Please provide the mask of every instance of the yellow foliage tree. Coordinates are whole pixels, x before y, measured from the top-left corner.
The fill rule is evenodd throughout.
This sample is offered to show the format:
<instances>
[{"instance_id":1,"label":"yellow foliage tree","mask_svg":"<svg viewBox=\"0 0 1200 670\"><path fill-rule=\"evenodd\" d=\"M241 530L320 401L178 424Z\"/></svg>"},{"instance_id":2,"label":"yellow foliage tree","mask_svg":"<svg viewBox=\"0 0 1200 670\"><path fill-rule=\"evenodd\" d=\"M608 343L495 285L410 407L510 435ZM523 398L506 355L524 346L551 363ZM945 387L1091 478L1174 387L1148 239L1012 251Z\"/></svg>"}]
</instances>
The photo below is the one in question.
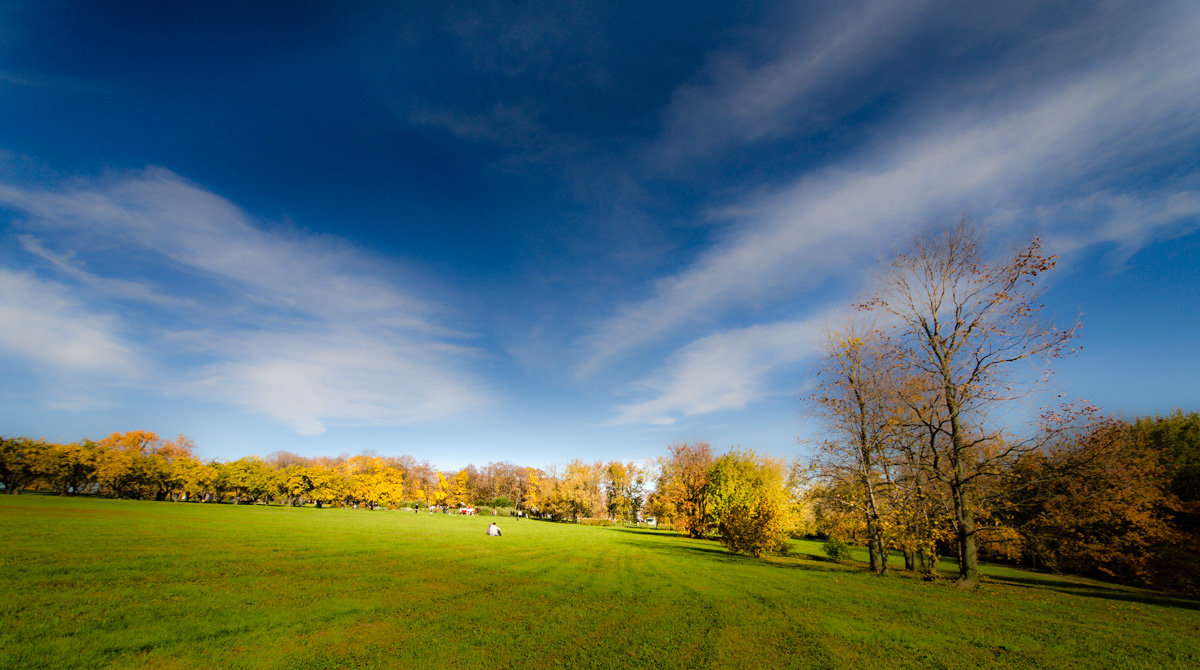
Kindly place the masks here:
<instances>
[{"instance_id":1,"label":"yellow foliage tree","mask_svg":"<svg viewBox=\"0 0 1200 670\"><path fill-rule=\"evenodd\" d=\"M145 459L151 449L161 441L158 435L149 431L114 432L99 442L95 461L96 479L115 497L135 496L140 494L143 482Z\"/></svg>"},{"instance_id":2,"label":"yellow foliage tree","mask_svg":"<svg viewBox=\"0 0 1200 670\"><path fill-rule=\"evenodd\" d=\"M89 440L83 440L79 442L64 444L49 444L38 467L42 476L61 495L82 492L94 479L97 444Z\"/></svg>"},{"instance_id":3,"label":"yellow foliage tree","mask_svg":"<svg viewBox=\"0 0 1200 670\"><path fill-rule=\"evenodd\" d=\"M542 504L542 494L541 485L542 481L540 471L531 467L526 467L524 470L526 484L524 488L524 502L525 508L539 512Z\"/></svg>"},{"instance_id":4,"label":"yellow foliage tree","mask_svg":"<svg viewBox=\"0 0 1200 670\"><path fill-rule=\"evenodd\" d=\"M756 557L784 548L792 528L791 505L785 465L781 461L756 454L753 450L734 449L714 461L708 473L708 508L722 543L732 551Z\"/></svg>"},{"instance_id":5,"label":"yellow foliage tree","mask_svg":"<svg viewBox=\"0 0 1200 670\"><path fill-rule=\"evenodd\" d=\"M470 504L470 483L468 470L464 469L455 474L453 485L450 490L447 500L447 504L451 506L458 506Z\"/></svg>"},{"instance_id":6,"label":"yellow foliage tree","mask_svg":"<svg viewBox=\"0 0 1200 670\"><path fill-rule=\"evenodd\" d=\"M433 499L431 504L438 505L446 505L450 495L449 485L441 471L437 471L437 476L438 482L437 487L432 493Z\"/></svg>"}]
</instances>

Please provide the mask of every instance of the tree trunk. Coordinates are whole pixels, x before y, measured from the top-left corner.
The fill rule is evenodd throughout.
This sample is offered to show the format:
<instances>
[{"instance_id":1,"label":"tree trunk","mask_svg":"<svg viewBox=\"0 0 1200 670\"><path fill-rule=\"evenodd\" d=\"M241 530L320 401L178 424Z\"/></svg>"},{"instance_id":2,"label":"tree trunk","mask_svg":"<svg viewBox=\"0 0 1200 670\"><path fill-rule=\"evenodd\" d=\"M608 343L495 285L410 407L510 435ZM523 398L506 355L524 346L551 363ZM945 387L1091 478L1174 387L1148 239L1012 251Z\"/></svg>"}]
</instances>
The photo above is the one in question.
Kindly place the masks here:
<instances>
[{"instance_id":1,"label":"tree trunk","mask_svg":"<svg viewBox=\"0 0 1200 670\"><path fill-rule=\"evenodd\" d=\"M964 490L961 484L955 483L952 487L952 495L954 499L956 522L956 536L958 552L959 574L956 585L960 590L974 590L978 585L978 567L976 547L974 541L975 527L969 494Z\"/></svg>"},{"instance_id":2,"label":"tree trunk","mask_svg":"<svg viewBox=\"0 0 1200 670\"><path fill-rule=\"evenodd\" d=\"M950 425L951 463L954 471L950 485L955 511L956 538L958 547L959 573L955 586L964 590L974 590L978 585L977 553L974 540L975 528L971 498L967 482L967 465L969 447L964 437L959 414L960 407L954 388L950 383L952 376L943 357L943 377L946 381L944 388L946 407Z\"/></svg>"},{"instance_id":3,"label":"tree trunk","mask_svg":"<svg viewBox=\"0 0 1200 670\"><path fill-rule=\"evenodd\" d=\"M877 515L868 520L868 548L870 569L873 573L884 576L887 572L887 556L882 540L881 525Z\"/></svg>"}]
</instances>

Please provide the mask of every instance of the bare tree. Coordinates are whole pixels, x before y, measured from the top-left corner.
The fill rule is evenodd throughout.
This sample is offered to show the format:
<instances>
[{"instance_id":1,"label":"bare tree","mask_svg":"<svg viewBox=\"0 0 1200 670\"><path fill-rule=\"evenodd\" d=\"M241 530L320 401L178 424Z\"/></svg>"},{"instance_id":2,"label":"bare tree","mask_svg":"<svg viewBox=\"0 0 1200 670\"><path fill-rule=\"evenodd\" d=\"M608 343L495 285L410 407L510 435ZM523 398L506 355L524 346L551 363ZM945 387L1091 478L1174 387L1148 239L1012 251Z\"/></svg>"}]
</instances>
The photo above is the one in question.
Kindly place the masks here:
<instances>
[{"instance_id":1,"label":"bare tree","mask_svg":"<svg viewBox=\"0 0 1200 670\"><path fill-rule=\"evenodd\" d=\"M1074 327L1063 330L1041 323L1035 277L1055 266L1055 257L1043 255L1038 237L1006 259L990 262L983 259L977 230L965 218L955 226L932 229L916 237L908 250L896 257L880 278L879 293L863 307L893 315L899 322L893 339L913 378L927 382L919 394L926 407L937 409L923 418L934 439L930 440L944 466L937 471L949 487L954 508L955 531L959 557L959 587L970 589L978 584L974 487L977 478L997 474L995 464L1029 445L1003 439L989 424L989 412L1046 378L1042 374L1031 380L1020 361L1057 357L1074 333Z\"/></svg>"}]
</instances>

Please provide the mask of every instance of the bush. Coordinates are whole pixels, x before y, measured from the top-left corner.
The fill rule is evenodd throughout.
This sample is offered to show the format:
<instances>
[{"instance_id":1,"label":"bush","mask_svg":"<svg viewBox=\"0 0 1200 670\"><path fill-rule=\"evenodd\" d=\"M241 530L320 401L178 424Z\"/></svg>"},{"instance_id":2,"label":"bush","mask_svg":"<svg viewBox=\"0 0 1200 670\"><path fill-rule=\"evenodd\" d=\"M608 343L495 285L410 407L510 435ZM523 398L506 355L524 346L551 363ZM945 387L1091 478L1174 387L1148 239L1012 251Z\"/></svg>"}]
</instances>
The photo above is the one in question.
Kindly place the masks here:
<instances>
[{"instance_id":1,"label":"bush","mask_svg":"<svg viewBox=\"0 0 1200 670\"><path fill-rule=\"evenodd\" d=\"M598 526L613 526L618 523L610 519L596 518L582 518L578 520L579 525Z\"/></svg>"},{"instance_id":2,"label":"bush","mask_svg":"<svg viewBox=\"0 0 1200 670\"><path fill-rule=\"evenodd\" d=\"M708 511L713 520L722 543L733 552L757 557L786 548L793 522L786 484L786 471L781 461L759 455L751 450L735 449L714 461L707 476Z\"/></svg>"},{"instance_id":3,"label":"bush","mask_svg":"<svg viewBox=\"0 0 1200 670\"><path fill-rule=\"evenodd\" d=\"M823 551L831 560L838 561L843 561L851 559L850 546L836 538L830 537L822 546Z\"/></svg>"},{"instance_id":4,"label":"bush","mask_svg":"<svg viewBox=\"0 0 1200 670\"><path fill-rule=\"evenodd\" d=\"M766 553L779 551L786 547L786 517L777 506L761 505L756 509L744 504L737 504L728 509L719 528L721 542L733 552L759 558Z\"/></svg>"}]
</instances>

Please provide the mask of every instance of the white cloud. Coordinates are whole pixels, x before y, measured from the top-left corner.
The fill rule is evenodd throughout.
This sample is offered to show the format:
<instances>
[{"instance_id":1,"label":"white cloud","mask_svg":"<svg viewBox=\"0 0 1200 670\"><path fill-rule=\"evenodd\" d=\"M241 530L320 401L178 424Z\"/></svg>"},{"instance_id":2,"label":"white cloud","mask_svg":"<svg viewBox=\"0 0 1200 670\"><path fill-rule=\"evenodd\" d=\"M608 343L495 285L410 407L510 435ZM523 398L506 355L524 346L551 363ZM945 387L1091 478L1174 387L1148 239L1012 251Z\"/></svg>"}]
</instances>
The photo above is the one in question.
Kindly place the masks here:
<instances>
[{"instance_id":1,"label":"white cloud","mask_svg":"<svg viewBox=\"0 0 1200 670\"><path fill-rule=\"evenodd\" d=\"M779 52L761 66L748 64L745 57L732 51L713 55L701 81L678 87L666 112L666 127L652 151L656 159L671 164L723 149L726 145L761 141L792 133L800 122L821 109L822 97L830 88L863 78L903 44L913 24L926 19L927 2L915 0L904 2L847 3L843 10L812 27L809 21L789 26Z\"/></svg>"},{"instance_id":2,"label":"white cloud","mask_svg":"<svg viewBox=\"0 0 1200 670\"><path fill-rule=\"evenodd\" d=\"M323 433L327 420L358 424L391 425L443 418L488 404L489 398L480 388L447 369L449 359L458 356L472 357L470 350L409 341L399 345L380 336L347 328L337 331L299 335L274 332L257 332L223 346L227 360L202 368L184 388L195 395L232 402L284 422L303 435Z\"/></svg>"},{"instance_id":3,"label":"white cloud","mask_svg":"<svg viewBox=\"0 0 1200 670\"><path fill-rule=\"evenodd\" d=\"M920 226L968 212L987 222L989 213L1003 212L1008 221L1034 217L1033 212L1070 199L1058 195L1110 189L1112 181L1170 154L1167 149L1195 143L1200 125L1200 41L1200 17L1188 10L1126 57L998 108L935 113L922 125L917 122L831 168L802 176L789 187L713 214L733 222L732 230L682 271L655 282L651 298L621 307L616 314L600 323L584 341L590 353L576 371L585 376L612 360L665 337L690 324L707 322L741 305L766 303L797 293L835 275L847 276L847 267L873 267L877 251ZM1169 186L1157 191L1145 207L1173 214L1109 224L1105 239L1138 245L1186 216L1195 216L1197 191ZM1056 221L1043 221L1052 232Z\"/></svg>"},{"instance_id":4,"label":"white cloud","mask_svg":"<svg viewBox=\"0 0 1200 670\"><path fill-rule=\"evenodd\" d=\"M1085 197L1035 208L1029 215L1049 229L1045 241L1047 247L1062 255L1097 245L1116 244L1113 260L1119 263L1126 260L1143 246L1158 237L1185 234L1200 227L1200 191L1185 191L1144 194L1117 193L1102 191Z\"/></svg>"},{"instance_id":5,"label":"white cloud","mask_svg":"<svg viewBox=\"0 0 1200 670\"><path fill-rule=\"evenodd\" d=\"M159 360L160 393L180 393L227 403L282 421L301 434L321 433L329 423L392 424L438 419L474 409L489 402L488 393L465 365L479 352L454 342L466 336L445 325L441 307L403 287L404 273L338 240L267 228L226 200L159 168L93 182L81 180L57 190L33 190L0 185L0 201L24 214L22 245L50 271L74 284L59 284L62 295L113 303L108 330L136 323L148 333L141 358ZM108 332L95 326L93 351L79 350L77 364L112 365L129 350L109 345L98 335ZM31 339L14 352L25 357L49 356L48 348ZM27 302L30 312L44 319L55 313Z\"/></svg>"},{"instance_id":6,"label":"white cloud","mask_svg":"<svg viewBox=\"0 0 1200 670\"><path fill-rule=\"evenodd\" d=\"M0 268L0 349L57 373L80 373L129 379L142 368L142 363L118 332L120 323L116 316L91 312L73 298L66 287L58 283L43 281L29 274L13 272Z\"/></svg>"},{"instance_id":7,"label":"white cloud","mask_svg":"<svg viewBox=\"0 0 1200 670\"><path fill-rule=\"evenodd\" d=\"M156 303L166 306L187 307L195 307L195 301L161 294L148 285L124 279L103 277L85 270L76 258L74 253L57 254L45 248L41 241L31 235L19 235L18 239L22 247L31 254L40 258L48 263L61 275L87 285L96 293L127 300Z\"/></svg>"},{"instance_id":8,"label":"white cloud","mask_svg":"<svg viewBox=\"0 0 1200 670\"><path fill-rule=\"evenodd\" d=\"M772 392L769 387L770 373L798 364L818 352L828 314L824 313L806 320L780 322L721 332L695 340L676 352L662 369L640 383L656 394L650 399L617 407L610 424L648 423L654 425L672 425L681 418L723 410L740 409Z\"/></svg>"}]
</instances>

